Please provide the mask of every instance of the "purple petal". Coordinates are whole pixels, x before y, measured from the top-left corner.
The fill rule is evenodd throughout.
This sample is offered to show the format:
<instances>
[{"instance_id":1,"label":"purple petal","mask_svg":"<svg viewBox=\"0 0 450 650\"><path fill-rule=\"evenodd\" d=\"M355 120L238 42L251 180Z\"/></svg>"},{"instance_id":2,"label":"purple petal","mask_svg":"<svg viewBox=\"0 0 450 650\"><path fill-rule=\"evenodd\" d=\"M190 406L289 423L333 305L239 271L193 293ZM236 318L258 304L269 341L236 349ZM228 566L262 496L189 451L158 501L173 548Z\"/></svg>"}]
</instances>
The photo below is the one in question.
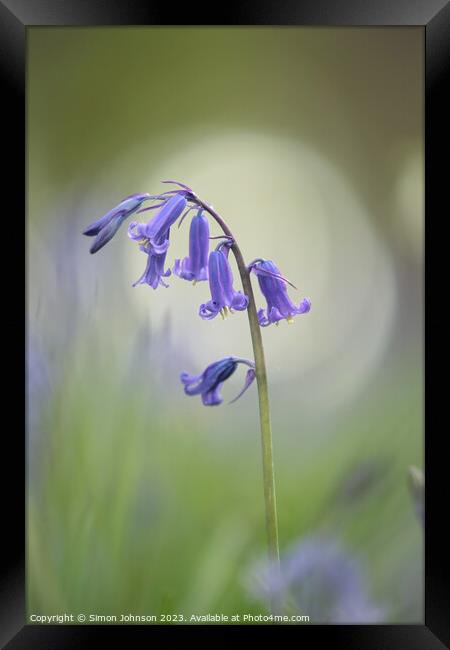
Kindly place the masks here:
<instances>
[{"instance_id":1,"label":"purple petal","mask_svg":"<svg viewBox=\"0 0 450 650\"><path fill-rule=\"evenodd\" d=\"M276 307L271 307L271 308L268 315L268 319L270 323L275 323L281 320L283 320L284 317Z\"/></svg>"},{"instance_id":2,"label":"purple petal","mask_svg":"<svg viewBox=\"0 0 450 650\"><path fill-rule=\"evenodd\" d=\"M183 279L188 280L194 280L194 275L189 266L189 259L190 258L186 257L182 260L176 258L173 269L173 273L177 276Z\"/></svg>"},{"instance_id":3,"label":"purple petal","mask_svg":"<svg viewBox=\"0 0 450 650\"><path fill-rule=\"evenodd\" d=\"M184 385L185 393L189 395L196 395L206 393L213 390L217 386L227 379L235 371L237 364L234 357L226 357L209 365L201 375L195 376L191 376L186 373L182 373L180 378Z\"/></svg>"},{"instance_id":4,"label":"purple petal","mask_svg":"<svg viewBox=\"0 0 450 650\"><path fill-rule=\"evenodd\" d=\"M107 243L111 240L118 230L123 222L127 215L120 215L113 218L106 226L101 229L93 243L90 249L90 253L93 254L99 250Z\"/></svg>"},{"instance_id":5,"label":"purple petal","mask_svg":"<svg viewBox=\"0 0 450 650\"><path fill-rule=\"evenodd\" d=\"M215 302L211 300L204 304L200 305L199 312L199 316L204 320L210 320L216 317L220 311L220 307Z\"/></svg>"},{"instance_id":6,"label":"purple petal","mask_svg":"<svg viewBox=\"0 0 450 650\"><path fill-rule=\"evenodd\" d=\"M202 401L205 406L213 406L221 404L224 401L220 394L220 390L223 382L219 384L214 388L210 391L206 392L202 394Z\"/></svg>"},{"instance_id":7,"label":"purple petal","mask_svg":"<svg viewBox=\"0 0 450 650\"><path fill-rule=\"evenodd\" d=\"M249 265L249 270L254 272L257 275L263 275L268 277L272 277L288 284L293 288L297 290L297 287L285 277L277 273L270 271L259 266L253 265L255 266Z\"/></svg>"},{"instance_id":8,"label":"purple petal","mask_svg":"<svg viewBox=\"0 0 450 650\"><path fill-rule=\"evenodd\" d=\"M169 247L170 242L168 238L166 239L160 243L156 243L155 241L151 242L151 248L153 253L157 255L161 255L164 253L166 253Z\"/></svg>"},{"instance_id":9,"label":"purple petal","mask_svg":"<svg viewBox=\"0 0 450 650\"><path fill-rule=\"evenodd\" d=\"M251 368L247 371L246 376L245 383L243 388L240 392L234 399L229 402L231 404L235 402L240 398L253 382L256 376L255 369Z\"/></svg>"},{"instance_id":10,"label":"purple petal","mask_svg":"<svg viewBox=\"0 0 450 650\"><path fill-rule=\"evenodd\" d=\"M311 300L308 298L304 298L300 303L297 313L300 314L307 313L310 311L311 307Z\"/></svg>"},{"instance_id":11,"label":"purple petal","mask_svg":"<svg viewBox=\"0 0 450 650\"><path fill-rule=\"evenodd\" d=\"M246 309L249 303L249 300L247 296L242 293L242 292L239 291L234 293L233 299L232 299L230 307L236 310L241 311Z\"/></svg>"},{"instance_id":12,"label":"purple petal","mask_svg":"<svg viewBox=\"0 0 450 650\"><path fill-rule=\"evenodd\" d=\"M190 386L190 385L198 383L201 379L202 378L202 374L198 375L190 375L190 374L186 372L182 372L180 375L180 379L185 386Z\"/></svg>"},{"instance_id":13,"label":"purple petal","mask_svg":"<svg viewBox=\"0 0 450 650\"><path fill-rule=\"evenodd\" d=\"M134 221L129 224L127 233L129 238L139 242L143 239L143 243L140 247L140 249L148 253L152 252L153 254L160 255L167 252L170 243L168 235L166 239L161 238L157 240L150 241L147 236L146 231L147 224L135 221Z\"/></svg>"},{"instance_id":14,"label":"purple petal","mask_svg":"<svg viewBox=\"0 0 450 650\"><path fill-rule=\"evenodd\" d=\"M102 217L90 225L83 233L84 235L89 236L95 236L106 226L107 226L114 217L118 212L116 207L115 207Z\"/></svg>"},{"instance_id":15,"label":"purple petal","mask_svg":"<svg viewBox=\"0 0 450 650\"><path fill-rule=\"evenodd\" d=\"M264 327L268 326L270 324L266 316L265 312L266 311L262 308L258 310L258 320L260 325Z\"/></svg>"},{"instance_id":16,"label":"purple petal","mask_svg":"<svg viewBox=\"0 0 450 650\"><path fill-rule=\"evenodd\" d=\"M163 207L148 223L146 227L146 236L152 241L163 237L184 210L186 206L186 199L183 193L177 193L168 200Z\"/></svg>"},{"instance_id":17,"label":"purple petal","mask_svg":"<svg viewBox=\"0 0 450 650\"><path fill-rule=\"evenodd\" d=\"M128 237L133 240L140 240L146 238L145 228L147 224L136 221L132 221L128 226L127 233Z\"/></svg>"},{"instance_id":18,"label":"purple petal","mask_svg":"<svg viewBox=\"0 0 450 650\"><path fill-rule=\"evenodd\" d=\"M134 212L141 206L142 202L152 197L148 194L144 193L129 195L102 217L93 223L85 230L83 234L90 236L98 235L100 231L108 225L114 218L122 215L126 217L130 215Z\"/></svg>"}]
</instances>

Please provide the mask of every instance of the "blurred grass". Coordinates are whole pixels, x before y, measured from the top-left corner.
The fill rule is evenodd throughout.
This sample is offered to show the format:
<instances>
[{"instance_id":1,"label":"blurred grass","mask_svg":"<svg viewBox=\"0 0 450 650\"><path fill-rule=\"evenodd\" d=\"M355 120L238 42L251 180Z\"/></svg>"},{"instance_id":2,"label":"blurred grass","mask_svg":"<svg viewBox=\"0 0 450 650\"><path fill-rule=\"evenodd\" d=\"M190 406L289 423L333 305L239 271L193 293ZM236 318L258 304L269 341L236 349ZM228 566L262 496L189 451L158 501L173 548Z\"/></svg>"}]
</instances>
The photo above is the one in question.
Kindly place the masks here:
<instances>
[{"instance_id":1,"label":"blurred grass","mask_svg":"<svg viewBox=\"0 0 450 650\"><path fill-rule=\"evenodd\" d=\"M113 376L95 375L95 370L82 380L76 373L63 378L45 416L45 449L38 440L31 459L40 457L40 469L29 489L28 522L29 611L52 614L56 611L105 613L209 612L238 613L261 611L261 606L250 599L242 585L251 560L264 552L264 520L256 412L250 430L237 431L233 448L222 454L215 437L226 437L226 427L219 420L217 430L209 430L189 414L164 408L151 398L152 380L147 383L145 391L126 388ZM420 584L422 535L411 504L406 475L410 463L422 464L420 438L413 434L420 419L420 401L412 409L406 389L403 401L387 388L367 401L329 433L329 440L319 447L300 443L306 433L293 431L289 411L274 423L280 531L283 549L301 536L324 528L338 534L364 559L373 593L388 606L391 621L418 620L420 609L420 590L409 605L393 596L401 585ZM368 459L378 459L382 472L374 474L372 488L352 501L335 502L337 489L354 467ZM398 382L407 388L411 375L398 376ZM285 438L278 439L277 430L290 430ZM372 426L382 412L382 428ZM301 441L289 444L294 435Z\"/></svg>"},{"instance_id":2,"label":"blurred grass","mask_svg":"<svg viewBox=\"0 0 450 650\"><path fill-rule=\"evenodd\" d=\"M193 185L231 219L249 255L273 254L312 299L313 310L292 328L265 330L273 421L281 550L302 537L322 531L342 538L366 569L370 594L386 608L388 622L417 623L423 620L423 534L408 491L408 467L423 467L422 324L418 316L422 307L422 30L202 28L29 29L28 104L28 383L27 596L29 613L159 614L260 613L264 607L249 596L245 586L248 567L266 551L256 393L250 390L236 405L209 409L182 394L179 371L200 372L202 365L230 352L249 356L245 315L237 315L224 324L199 322L196 312L208 289L172 281L168 292L129 287L143 262L141 252L124 253L127 236L121 232L103 255L90 257L81 230L120 198L136 191L158 191L153 185L167 173ZM171 242L172 256L185 255L186 230ZM232 377L225 395L236 395L242 376Z\"/></svg>"}]
</instances>

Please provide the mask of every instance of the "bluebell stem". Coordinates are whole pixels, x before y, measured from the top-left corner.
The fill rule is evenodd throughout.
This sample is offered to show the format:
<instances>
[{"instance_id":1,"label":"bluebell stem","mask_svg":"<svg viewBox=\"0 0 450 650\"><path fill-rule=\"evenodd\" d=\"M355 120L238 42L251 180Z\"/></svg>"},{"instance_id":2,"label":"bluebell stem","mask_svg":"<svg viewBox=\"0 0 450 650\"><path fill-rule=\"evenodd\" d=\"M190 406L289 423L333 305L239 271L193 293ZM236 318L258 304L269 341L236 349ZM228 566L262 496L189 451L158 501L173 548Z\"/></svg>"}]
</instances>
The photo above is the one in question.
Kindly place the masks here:
<instances>
[{"instance_id":1,"label":"bluebell stem","mask_svg":"<svg viewBox=\"0 0 450 650\"><path fill-rule=\"evenodd\" d=\"M88 236L97 236L90 249L90 253L95 253L103 247L116 233L125 219L138 210L141 206L143 202L151 198L150 194L144 193L134 194L122 200L121 202L102 217L90 225L83 233Z\"/></svg>"},{"instance_id":2,"label":"bluebell stem","mask_svg":"<svg viewBox=\"0 0 450 650\"><path fill-rule=\"evenodd\" d=\"M207 320L213 319L220 313L223 319L228 314L228 310L232 311L237 310L241 311L247 308L249 301L248 297L233 288L233 277L230 265L228 261L228 244L220 243L215 251L210 252L208 265L209 273L209 282L211 294L211 300L201 305L199 309L199 314L202 319Z\"/></svg>"},{"instance_id":3,"label":"bluebell stem","mask_svg":"<svg viewBox=\"0 0 450 650\"><path fill-rule=\"evenodd\" d=\"M293 317L298 314L307 313L311 307L311 302L308 298L304 298L297 307L288 296L286 284L289 283L281 274L278 268L272 261L260 259L253 262L249 265L249 270L252 271L257 275L260 288L267 302L267 312L263 309L259 309L258 314L258 318L260 325L264 327L273 323L278 324L279 321L285 319L290 325L293 321Z\"/></svg>"},{"instance_id":4,"label":"bluebell stem","mask_svg":"<svg viewBox=\"0 0 450 650\"><path fill-rule=\"evenodd\" d=\"M191 396L196 395L201 395L203 404L207 406L212 406L221 404L224 401L220 394L220 390L224 381L233 374L240 363L249 366L244 387L236 398L232 402L236 401L247 389L251 384L255 378L254 363L249 360L230 356L219 360L211 364L199 375L193 375L183 372L180 376L186 394Z\"/></svg>"},{"instance_id":5,"label":"bluebell stem","mask_svg":"<svg viewBox=\"0 0 450 650\"><path fill-rule=\"evenodd\" d=\"M177 259L173 269L174 274L183 279L196 282L203 281L208 279L209 232L209 221L201 208L191 221L189 236L189 256L184 258L183 260Z\"/></svg>"}]
</instances>

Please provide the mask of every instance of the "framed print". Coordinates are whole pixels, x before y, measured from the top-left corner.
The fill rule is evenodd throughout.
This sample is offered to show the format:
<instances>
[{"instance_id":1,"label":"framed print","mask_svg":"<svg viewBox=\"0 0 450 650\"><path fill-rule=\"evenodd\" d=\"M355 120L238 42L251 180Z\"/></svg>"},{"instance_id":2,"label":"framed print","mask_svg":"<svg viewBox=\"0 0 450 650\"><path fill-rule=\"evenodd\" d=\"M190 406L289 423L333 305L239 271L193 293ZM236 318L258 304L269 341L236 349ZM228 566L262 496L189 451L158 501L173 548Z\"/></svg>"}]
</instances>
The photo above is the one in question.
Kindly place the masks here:
<instances>
[{"instance_id":1,"label":"framed print","mask_svg":"<svg viewBox=\"0 0 450 650\"><path fill-rule=\"evenodd\" d=\"M90 647L109 634L126 642L152 638L159 628L293 628L301 640L331 642L345 648L439 649L448 644L448 537L443 530L444 434L425 375L437 353L437 335L425 340L425 302L435 293L444 255L427 255L445 187L446 91L450 11L446 2L241 4L204 15L191 7L176 15L158 3L0 1L2 74L6 132L12 131L4 194L9 250L7 316L12 388L24 395L25 435L15 426L4 437L6 463L14 470L5 490L6 541L1 606L3 645L7 648ZM18 319L17 267L24 251L25 320ZM25 338L24 373L16 362Z\"/></svg>"}]
</instances>

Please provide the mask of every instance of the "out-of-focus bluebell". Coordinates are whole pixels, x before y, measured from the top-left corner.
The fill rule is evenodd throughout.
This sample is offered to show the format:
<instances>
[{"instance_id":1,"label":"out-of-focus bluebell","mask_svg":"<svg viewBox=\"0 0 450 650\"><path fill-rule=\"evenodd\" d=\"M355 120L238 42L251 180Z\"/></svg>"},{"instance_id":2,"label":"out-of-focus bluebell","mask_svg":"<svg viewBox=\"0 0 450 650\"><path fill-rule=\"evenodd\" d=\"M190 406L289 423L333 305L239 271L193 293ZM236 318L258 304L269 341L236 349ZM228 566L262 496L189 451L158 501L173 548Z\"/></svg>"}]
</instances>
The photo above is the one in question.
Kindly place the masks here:
<instances>
[{"instance_id":1,"label":"out-of-focus bluebell","mask_svg":"<svg viewBox=\"0 0 450 650\"><path fill-rule=\"evenodd\" d=\"M209 271L209 283L211 294L211 300L201 305L199 309L199 314L202 319L207 320L213 319L220 313L223 318L228 314L228 310L232 311L235 310L241 311L246 309L249 301L247 296L239 291L235 291L233 287L233 276L228 259L228 244L220 243L215 251L210 252L208 267Z\"/></svg>"},{"instance_id":2,"label":"out-of-focus bluebell","mask_svg":"<svg viewBox=\"0 0 450 650\"><path fill-rule=\"evenodd\" d=\"M189 367L195 362L191 350L178 335L177 330L173 328L173 314L168 306L162 313L161 322L157 325L150 320L142 319L136 325L136 330L127 347L128 357L123 369L123 391L128 391L134 395L143 395L145 399L145 405L152 411L156 399L160 403L166 400L169 402L172 398L166 387L174 378L179 376L180 367ZM152 400L148 399L147 385L152 385ZM153 381L154 368L158 368L158 382Z\"/></svg>"},{"instance_id":3,"label":"out-of-focus bluebell","mask_svg":"<svg viewBox=\"0 0 450 650\"><path fill-rule=\"evenodd\" d=\"M261 308L258 312L258 319L261 326L267 326L273 323L278 324L279 321L285 319L288 323L292 323L295 315L309 312L311 305L309 298L304 298L297 307L291 300L287 292L287 284L291 284L281 274L277 266L271 260L256 259L247 267L256 274L260 288L267 302L267 311Z\"/></svg>"},{"instance_id":4,"label":"out-of-focus bluebell","mask_svg":"<svg viewBox=\"0 0 450 650\"><path fill-rule=\"evenodd\" d=\"M48 366L44 358L42 351L38 346L34 338L31 336L27 343L26 366L26 378L27 398L28 406L27 410L28 418L28 432L30 436L35 435L41 424L42 415L48 405L48 401L51 393L51 386Z\"/></svg>"},{"instance_id":5,"label":"out-of-focus bluebell","mask_svg":"<svg viewBox=\"0 0 450 650\"><path fill-rule=\"evenodd\" d=\"M389 468L388 463L385 459L377 458L369 458L358 462L358 463L346 469L344 477L340 480L334 491L334 502L347 505L355 503L368 496L376 487L380 487L384 482Z\"/></svg>"},{"instance_id":6,"label":"out-of-focus bluebell","mask_svg":"<svg viewBox=\"0 0 450 650\"><path fill-rule=\"evenodd\" d=\"M309 615L311 623L362 624L379 623L384 621L386 616L385 609L373 601L369 594L363 570L359 561L333 537L317 536L313 535L303 539L281 558L280 570L273 566L261 565L253 568L248 583L251 593L259 599L269 602L270 598L275 598L281 611L294 610L303 615Z\"/></svg>"},{"instance_id":7,"label":"out-of-focus bluebell","mask_svg":"<svg viewBox=\"0 0 450 650\"><path fill-rule=\"evenodd\" d=\"M196 282L208 279L209 232L209 221L200 208L197 214L191 221L189 237L189 256L184 258L183 260L177 259L173 269L174 274L184 279Z\"/></svg>"},{"instance_id":8,"label":"out-of-focus bluebell","mask_svg":"<svg viewBox=\"0 0 450 650\"><path fill-rule=\"evenodd\" d=\"M129 195L102 217L90 225L83 233L88 236L97 236L90 249L90 253L95 253L102 248L105 244L111 240L125 220L139 209L144 201L151 198L150 194L144 193Z\"/></svg>"},{"instance_id":9,"label":"out-of-focus bluebell","mask_svg":"<svg viewBox=\"0 0 450 650\"><path fill-rule=\"evenodd\" d=\"M199 375L193 375L183 372L180 376L186 394L191 396L200 394L204 405L209 406L218 405L222 403L223 399L220 394L221 388L225 380L229 378L235 371L239 364L249 365L244 386L240 392L232 401L236 401L247 389L251 385L255 378L254 362L249 360L230 356L219 360L211 364Z\"/></svg>"},{"instance_id":10,"label":"out-of-focus bluebell","mask_svg":"<svg viewBox=\"0 0 450 650\"><path fill-rule=\"evenodd\" d=\"M409 469L409 485L415 511L418 518L422 525L425 523L425 480L423 471L413 465Z\"/></svg>"}]
</instances>

